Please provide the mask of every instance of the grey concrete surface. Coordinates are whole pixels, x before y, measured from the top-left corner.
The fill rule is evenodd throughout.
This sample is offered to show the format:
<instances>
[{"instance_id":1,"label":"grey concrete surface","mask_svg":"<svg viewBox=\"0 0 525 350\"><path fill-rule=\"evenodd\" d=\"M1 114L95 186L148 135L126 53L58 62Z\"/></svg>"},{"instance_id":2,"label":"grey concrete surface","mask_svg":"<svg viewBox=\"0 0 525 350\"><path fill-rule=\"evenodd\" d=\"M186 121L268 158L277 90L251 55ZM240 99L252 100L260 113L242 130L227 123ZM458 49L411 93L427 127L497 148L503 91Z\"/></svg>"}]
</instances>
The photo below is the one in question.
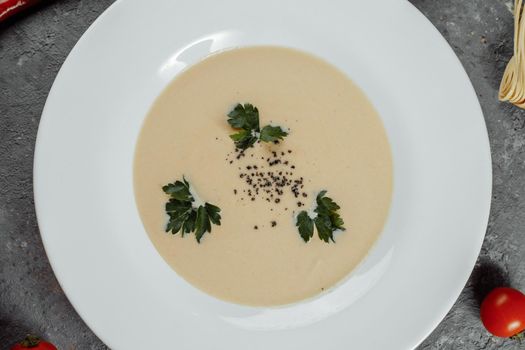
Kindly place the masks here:
<instances>
[{"instance_id":1,"label":"grey concrete surface","mask_svg":"<svg viewBox=\"0 0 525 350\"><path fill-rule=\"evenodd\" d=\"M71 48L93 20L111 4L111 0L88 1L78 0L50 1L0 26L0 349L8 349L11 344L29 332L40 335L56 343L61 350L76 349L108 349L87 327L73 309L56 281L43 249L35 216L32 189L32 163L36 133L42 108L56 73ZM485 332L478 318L479 300L495 285L510 285L525 290L525 151L525 111L497 102L497 90L504 67L512 52L512 0L411 0L435 25L452 46L470 76L482 106L490 136L493 157L494 187L492 209L486 238L477 264L468 283L455 305L435 331L420 345L419 349L523 349L525 345L514 341L492 338Z\"/></svg>"}]
</instances>

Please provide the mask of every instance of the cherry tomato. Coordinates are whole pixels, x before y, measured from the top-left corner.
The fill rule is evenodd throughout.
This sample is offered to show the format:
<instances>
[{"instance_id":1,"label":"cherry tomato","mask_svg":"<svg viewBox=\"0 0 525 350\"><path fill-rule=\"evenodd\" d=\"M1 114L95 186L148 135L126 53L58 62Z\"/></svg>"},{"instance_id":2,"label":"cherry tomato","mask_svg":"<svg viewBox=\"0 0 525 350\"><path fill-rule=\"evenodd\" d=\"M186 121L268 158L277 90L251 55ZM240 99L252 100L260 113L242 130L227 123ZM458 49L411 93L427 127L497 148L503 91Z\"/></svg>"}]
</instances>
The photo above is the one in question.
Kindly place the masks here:
<instances>
[{"instance_id":1,"label":"cherry tomato","mask_svg":"<svg viewBox=\"0 0 525 350\"><path fill-rule=\"evenodd\" d=\"M52 344L48 342L41 340L37 337L29 335L25 338L25 339L11 348L11 350L22 350L26 349L39 350L57 350L57 348Z\"/></svg>"},{"instance_id":2,"label":"cherry tomato","mask_svg":"<svg viewBox=\"0 0 525 350\"><path fill-rule=\"evenodd\" d=\"M41 0L0 0L0 22L15 14L32 6Z\"/></svg>"},{"instance_id":3,"label":"cherry tomato","mask_svg":"<svg viewBox=\"0 0 525 350\"><path fill-rule=\"evenodd\" d=\"M481 304L480 317L486 329L495 336L507 338L515 335L525 330L525 295L516 289L510 288L496 288L488 294Z\"/></svg>"}]
</instances>

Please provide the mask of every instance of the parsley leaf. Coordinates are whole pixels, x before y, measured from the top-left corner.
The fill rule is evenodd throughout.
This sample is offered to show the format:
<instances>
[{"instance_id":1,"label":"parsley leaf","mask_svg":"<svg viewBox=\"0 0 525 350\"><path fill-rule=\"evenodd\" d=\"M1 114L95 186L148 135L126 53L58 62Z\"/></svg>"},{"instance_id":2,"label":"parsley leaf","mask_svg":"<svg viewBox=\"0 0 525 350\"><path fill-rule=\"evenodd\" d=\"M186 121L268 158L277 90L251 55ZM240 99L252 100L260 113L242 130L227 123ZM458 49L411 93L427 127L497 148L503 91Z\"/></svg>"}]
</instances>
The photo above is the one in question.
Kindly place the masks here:
<instances>
[{"instance_id":1,"label":"parsley leaf","mask_svg":"<svg viewBox=\"0 0 525 350\"><path fill-rule=\"evenodd\" d=\"M257 140L257 137L249 130L240 130L238 133L230 135L230 137L234 142L237 148L242 149L246 149L253 146Z\"/></svg>"},{"instance_id":2,"label":"parsley leaf","mask_svg":"<svg viewBox=\"0 0 525 350\"><path fill-rule=\"evenodd\" d=\"M216 225L220 225L221 216L220 216L219 212L221 211L220 208L214 205L207 203L205 203L205 206L206 210L211 222Z\"/></svg>"},{"instance_id":3,"label":"parsley leaf","mask_svg":"<svg viewBox=\"0 0 525 350\"><path fill-rule=\"evenodd\" d=\"M307 212L306 211L302 211L298 214L297 219L296 226L297 226L300 234L304 241L307 242L313 237L314 230L313 221L309 216Z\"/></svg>"},{"instance_id":4,"label":"parsley leaf","mask_svg":"<svg viewBox=\"0 0 525 350\"><path fill-rule=\"evenodd\" d=\"M211 232L211 226L209 218L205 207L203 206L199 206L197 210L197 212L195 224L195 236L198 242L200 243L200 241L203 235L206 231Z\"/></svg>"},{"instance_id":5,"label":"parsley leaf","mask_svg":"<svg viewBox=\"0 0 525 350\"><path fill-rule=\"evenodd\" d=\"M277 126L273 126L267 125L261 130L260 135L260 140L266 142L273 142L278 140L282 140L284 137L288 135L288 133L284 131L281 127Z\"/></svg>"},{"instance_id":6,"label":"parsley leaf","mask_svg":"<svg viewBox=\"0 0 525 350\"><path fill-rule=\"evenodd\" d=\"M318 215L314 220L315 226L317 230L318 235L320 239L328 243L329 243L329 240L335 241L333 239L333 234L331 224L329 217L324 216L320 216Z\"/></svg>"},{"instance_id":7,"label":"parsley leaf","mask_svg":"<svg viewBox=\"0 0 525 350\"><path fill-rule=\"evenodd\" d=\"M228 115L228 122L232 127L237 129L252 130L259 131L259 114L258 109L251 104L247 103L243 105L237 104L234 108Z\"/></svg>"},{"instance_id":8,"label":"parsley leaf","mask_svg":"<svg viewBox=\"0 0 525 350\"><path fill-rule=\"evenodd\" d=\"M217 225L221 224L220 208L211 204L207 203L196 208L194 204L195 199L193 197L190 190L190 185L183 176L183 181L177 181L166 185L162 187L163 191L171 197L165 205L165 210L169 217L166 227L166 231L176 235L180 231L182 236L187 233L195 232L196 238L199 244L205 232L211 232L211 223Z\"/></svg>"},{"instance_id":9,"label":"parsley leaf","mask_svg":"<svg viewBox=\"0 0 525 350\"><path fill-rule=\"evenodd\" d=\"M314 211L317 215L314 219L310 218L307 212L303 210L298 214L296 224L300 234L304 241L307 242L313 237L314 225L317 231L318 237L322 240L327 243L331 241L335 243L333 236L333 233L337 230L345 230L343 220L337 212L341 207L330 198L325 196L327 191L322 191L317 195L316 202L317 205Z\"/></svg>"},{"instance_id":10,"label":"parsley leaf","mask_svg":"<svg viewBox=\"0 0 525 350\"><path fill-rule=\"evenodd\" d=\"M229 136L234 141L236 148L243 150L253 146L258 140L265 142L273 142L282 139L289 134L280 127L267 125L261 131L259 120L259 113L258 108L249 103L241 104L240 103L235 106L233 110L228 113L228 122L233 128L238 130L238 132Z\"/></svg>"},{"instance_id":11,"label":"parsley leaf","mask_svg":"<svg viewBox=\"0 0 525 350\"><path fill-rule=\"evenodd\" d=\"M176 199L180 201L194 201L189 190L189 185L185 179L183 179L183 182L177 181L174 183L170 183L166 185L162 188L166 194L170 195L171 198Z\"/></svg>"}]
</instances>

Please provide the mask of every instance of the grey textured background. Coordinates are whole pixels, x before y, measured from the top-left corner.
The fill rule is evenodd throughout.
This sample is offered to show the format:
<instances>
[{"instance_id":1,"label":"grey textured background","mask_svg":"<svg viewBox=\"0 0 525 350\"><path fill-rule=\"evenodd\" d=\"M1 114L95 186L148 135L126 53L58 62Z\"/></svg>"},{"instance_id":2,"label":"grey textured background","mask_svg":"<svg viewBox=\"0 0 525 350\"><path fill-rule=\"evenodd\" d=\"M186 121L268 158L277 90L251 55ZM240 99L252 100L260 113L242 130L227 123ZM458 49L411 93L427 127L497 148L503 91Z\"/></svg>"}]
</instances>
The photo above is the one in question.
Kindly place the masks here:
<instances>
[{"instance_id":1,"label":"grey textured background","mask_svg":"<svg viewBox=\"0 0 525 350\"><path fill-rule=\"evenodd\" d=\"M56 281L43 249L35 217L32 189L32 163L35 139L39 120L46 97L57 72L71 48L95 18L111 4L111 0L88 1L76 0L48 1L48 2L0 26L0 349L5 349L29 332L42 336L54 342L61 350L78 349L107 349L85 325L73 309ZM476 268L460 297L445 319L419 349L525 349L525 344L490 337L484 330L478 318L479 301L488 290L497 285L510 285L525 290L525 237L525 189L523 185L525 176L525 112L497 101L497 90L504 67L512 52L512 0L411 0L437 27L453 48L470 76L482 106L490 136L493 157L494 187L492 209L487 235Z\"/></svg>"}]
</instances>

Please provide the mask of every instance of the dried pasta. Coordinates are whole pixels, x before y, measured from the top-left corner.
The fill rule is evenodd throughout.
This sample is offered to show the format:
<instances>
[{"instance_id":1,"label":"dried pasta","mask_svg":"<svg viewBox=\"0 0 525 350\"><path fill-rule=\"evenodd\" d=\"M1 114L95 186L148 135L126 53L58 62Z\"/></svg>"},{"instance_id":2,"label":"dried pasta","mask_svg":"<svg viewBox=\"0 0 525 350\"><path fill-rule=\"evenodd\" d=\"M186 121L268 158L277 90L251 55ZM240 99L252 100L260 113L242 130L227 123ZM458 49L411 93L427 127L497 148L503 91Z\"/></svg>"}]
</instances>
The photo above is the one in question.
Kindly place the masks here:
<instances>
[{"instance_id":1,"label":"dried pasta","mask_svg":"<svg viewBox=\"0 0 525 350\"><path fill-rule=\"evenodd\" d=\"M514 53L505 70L500 87L499 94L500 101L508 101L521 108L525 108L525 23L523 19L523 0L515 0L514 9Z\"/></svg>"}]
</instances>

